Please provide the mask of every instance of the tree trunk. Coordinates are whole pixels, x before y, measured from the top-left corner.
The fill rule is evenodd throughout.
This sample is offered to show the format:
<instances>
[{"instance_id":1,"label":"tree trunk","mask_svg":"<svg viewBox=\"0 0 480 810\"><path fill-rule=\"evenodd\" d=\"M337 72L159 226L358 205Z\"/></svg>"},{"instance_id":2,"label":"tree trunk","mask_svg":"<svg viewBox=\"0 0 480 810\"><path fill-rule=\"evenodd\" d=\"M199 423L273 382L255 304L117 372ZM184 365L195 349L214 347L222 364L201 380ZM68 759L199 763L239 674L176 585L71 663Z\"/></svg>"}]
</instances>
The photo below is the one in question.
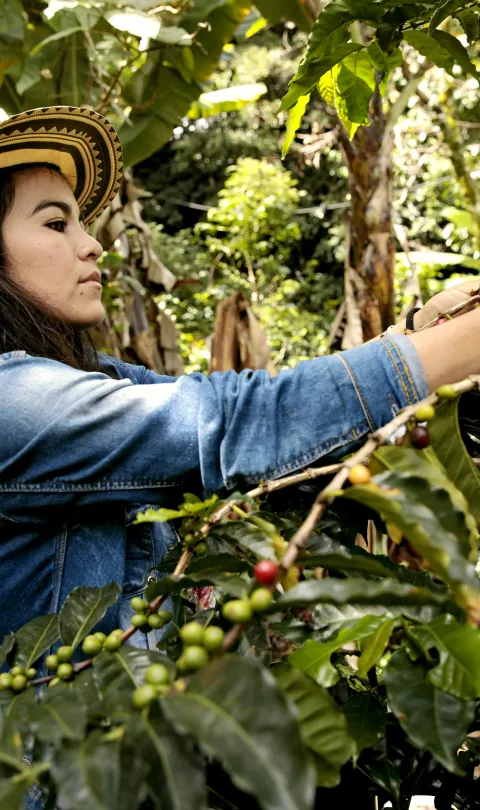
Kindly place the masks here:
<instances>
[{"instance_id":1,"label":"tree trunk","mask_svg":"<svg viewBox=\"0 0 480 810\"><path fill-rule=\"evenodd\" d=\"M349 172L349 181L352 205L348 224L347 253L345 263L347 280L352 290L360 321L363 340L367 341L376 336L394 322L394 267L395 247L392 220L392 138L389 130L385 125L380 96L378 94L373 97L370 114L371 126L359 128L352 143L343 127L340 132L340 141L345 162ZM359 329L352 338L352 330L348 330L349 313L347 317L347 344L359 345Z\"/></svg>"}]
</instances>

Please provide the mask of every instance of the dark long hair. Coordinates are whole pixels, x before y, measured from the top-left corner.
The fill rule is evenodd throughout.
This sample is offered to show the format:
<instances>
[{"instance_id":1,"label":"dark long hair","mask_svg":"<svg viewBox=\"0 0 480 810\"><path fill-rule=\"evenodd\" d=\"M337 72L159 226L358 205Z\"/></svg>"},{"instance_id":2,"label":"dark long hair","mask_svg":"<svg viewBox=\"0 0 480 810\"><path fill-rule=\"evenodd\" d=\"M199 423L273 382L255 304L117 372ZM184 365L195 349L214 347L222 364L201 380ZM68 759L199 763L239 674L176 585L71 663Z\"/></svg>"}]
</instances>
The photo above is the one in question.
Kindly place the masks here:
<instances>
[{"instance_id":1,"label":"dark long hair","mask_svg":"<svg viewBox=\"0 0 480 810\"><path fill-rule=\"evenodd\" d=\"M23 350L33 356L50 358L84 371L100 371L100 361L94 340L88 330L75 330L70 324L48 312L40 299L17 284L8 274L8 258L2 232L5 218L13 206L15 195L15 176L22 170L41 167L57 171L55 167L48 164L28 164L0 170L0 354L15 350Z\"/></svg>"}]
</instances>

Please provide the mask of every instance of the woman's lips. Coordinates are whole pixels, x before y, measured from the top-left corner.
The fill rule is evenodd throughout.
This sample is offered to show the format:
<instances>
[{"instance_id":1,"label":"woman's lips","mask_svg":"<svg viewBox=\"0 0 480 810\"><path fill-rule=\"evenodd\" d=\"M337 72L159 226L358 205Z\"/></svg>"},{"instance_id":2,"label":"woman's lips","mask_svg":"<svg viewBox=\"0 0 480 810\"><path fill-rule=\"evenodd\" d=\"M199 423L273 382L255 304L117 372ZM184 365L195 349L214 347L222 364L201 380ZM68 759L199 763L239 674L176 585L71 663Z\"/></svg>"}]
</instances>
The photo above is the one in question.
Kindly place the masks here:
<instances>
[{"instance_id":1,"label":"woman's lips","mask_svg":"<svg viewBox=\"0 0 480 810\"><path fill-rule=\"evenodd\" d=\"M81 282L79 283L83 286L91 286L95 287L99 289L102 289L102 284L97 281L93 280L89 280L87 281Z\"/></svg>"}]
</instances>

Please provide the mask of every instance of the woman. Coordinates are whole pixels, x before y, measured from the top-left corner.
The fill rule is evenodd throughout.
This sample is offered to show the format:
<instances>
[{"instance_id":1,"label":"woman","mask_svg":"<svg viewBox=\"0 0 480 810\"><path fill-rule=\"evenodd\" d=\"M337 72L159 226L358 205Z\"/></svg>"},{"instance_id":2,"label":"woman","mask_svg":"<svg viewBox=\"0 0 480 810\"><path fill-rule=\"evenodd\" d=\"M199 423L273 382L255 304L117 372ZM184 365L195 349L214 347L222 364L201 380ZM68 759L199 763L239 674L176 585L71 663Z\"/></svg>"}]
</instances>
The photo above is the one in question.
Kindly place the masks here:
<instances>
[{"instance_id":1,"label":"woman","mask_svg":"<svg viewBox=\"0 0 480 810\"><path fill-rule=\"evenodd\" d=\"M97 628L109 633L115 626L128 627L131 614L129 598L142 591L149 571L178 539L170 524L132 524L136 512L149 506L175 506L185 491L210 492L249 486L260 479L277 477L330 457L338 458L354 449L372 430L390 420L395 411L420 399L443 383L453 382L480 370L480 356L476 347L480 326L480 310L428 331L407 335L391 333L358 349L305 362L270 379L266 371L185 376L177 380L104 356L96 357L85 332L105 318L97 263L103 249L85 230L113 199L121 179L121 149L110 122L88 109L44 108L17 115L0 125L0 439L0 638L38 615L58 611L69 592L78 585L99 586L114 580L123 586L121 599ZM138 632L132 640L137 645L155 644L155 639Z\"/></svg>"}]
</instances>

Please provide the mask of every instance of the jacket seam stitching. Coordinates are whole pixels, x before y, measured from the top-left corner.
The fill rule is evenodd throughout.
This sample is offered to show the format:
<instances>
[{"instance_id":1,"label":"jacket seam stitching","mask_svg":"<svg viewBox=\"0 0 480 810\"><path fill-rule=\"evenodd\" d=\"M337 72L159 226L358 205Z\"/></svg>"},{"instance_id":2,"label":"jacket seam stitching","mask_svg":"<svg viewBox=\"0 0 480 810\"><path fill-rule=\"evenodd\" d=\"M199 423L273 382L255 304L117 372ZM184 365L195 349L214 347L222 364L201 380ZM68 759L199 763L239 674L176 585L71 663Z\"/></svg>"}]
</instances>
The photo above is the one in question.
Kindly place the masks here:
<instances>
[{"instance_id":1,"label":"jacket seam stitching","mask_svg":"<svg viewBox=\"0 0 480 810\"><path fill-rule=\"evenodd\" d=\"M360 401L366 418L372 431L375 430L376 426L374 421L372 417L367 403L354 375L353 371L348 363L345 358L338 354L338 357L345 367L357 394L357 396Z\"/></svg>"},{"instance_id":2,"label":"jacket seam stitching","mask_svg":"<svg viewBox=\"0 0 480 810\"><path fill-rule=\"evenodd\" d=\"M52 597L51 610L50 612L57 613L58 609L65 561L68 530L68 527L65 523L62 527L62 534L57 544L54 568L54 585Z\"/></svg>"},{"instance_id":3,"label":"jacket seam stitching","mask_svg":"<svg viewBox=\"0 0 480 810\"><path fill-rule=\"evenodd\" d=\"M394 343L387 344L387 340L382 340L382 342L389 355L401 384L403 390L408 404L413 404L414 400L412 399L412 395L418 399L418 395L410 375L409 370L397 348ZM410 386L410 392L405 382L404 377L401 370L398 365L396 357L397 355L403 368L404 373ZM394 346L395 352L389 347Z\"/></svg>"}]
</instances>

